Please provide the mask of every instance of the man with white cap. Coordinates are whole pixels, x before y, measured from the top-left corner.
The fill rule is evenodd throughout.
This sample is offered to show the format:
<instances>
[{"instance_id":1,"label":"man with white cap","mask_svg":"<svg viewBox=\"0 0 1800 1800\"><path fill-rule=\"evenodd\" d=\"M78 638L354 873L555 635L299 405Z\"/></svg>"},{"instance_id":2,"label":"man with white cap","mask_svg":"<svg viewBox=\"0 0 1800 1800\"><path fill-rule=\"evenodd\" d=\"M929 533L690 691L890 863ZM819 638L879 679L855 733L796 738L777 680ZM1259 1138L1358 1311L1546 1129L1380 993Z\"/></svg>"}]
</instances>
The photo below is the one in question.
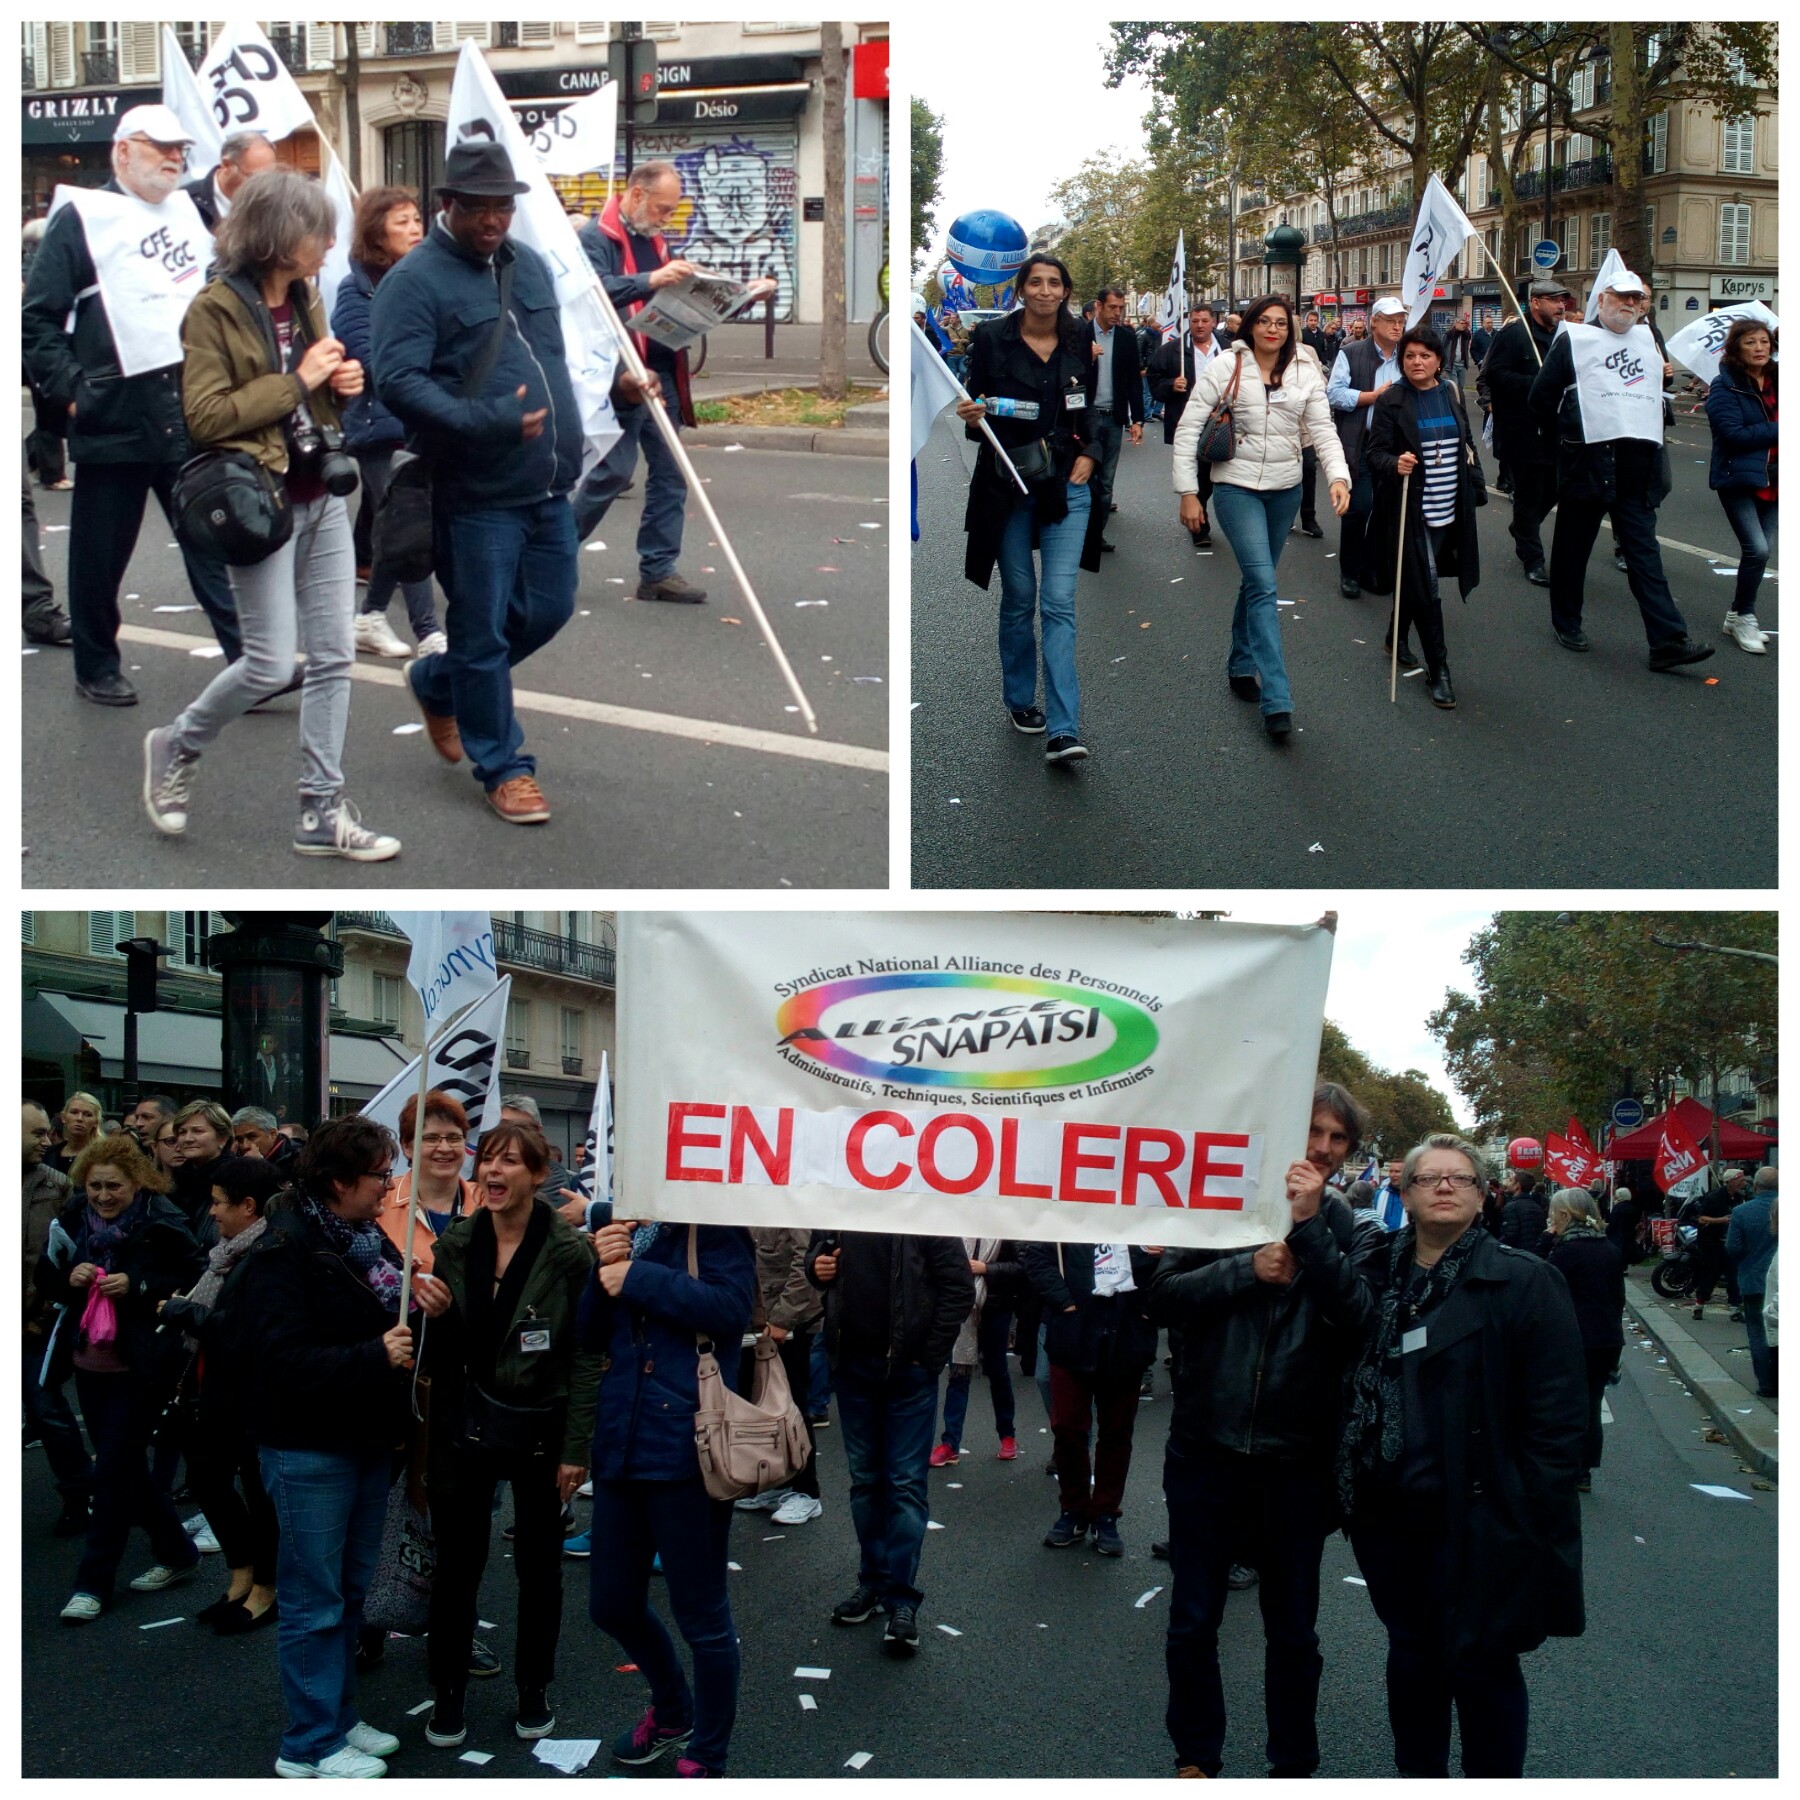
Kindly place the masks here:
<instances>
[{"instance_id":1,"label":"man with white cap","mask_svg":"<svg viewBox=\"0 0 1800 1800\"><path fill-rule=\"evenodd\" d=\"M180 191L189 134L167 106L130 107L117 122L112 153L113 179L101 190L71 190L53 215L27 280L21 322L23 356L35 387L68 412L70 453L77 468L70 523L67 581L77 693L95 704L133 706L138 695L120 667L118 594L152 490L169 516L174 476L191 453L182 405L180 319L203 283L211 242L191 200ZM228 659L237 660L241 641L225 565L183 549L188 579Z\"/></svg>"},{"instance_id":2,"label":"man with white cap","mask_svg":"<svg viewBox=\"0 0 1800 1800\"><path fill-rule=\"evenodd\" d=\"M1663 439L1662 357L1638 305L1646 284L1629 270L1611 277L1599 295L1594 324L1566 320L1530 390L1530 407L1544 428L1557 432L1557 520L1550 560L1551 615L1557 642L1573 652L1591 648L1582 626L1585 573L1601 522L1610 510L1645 628L1652 671L1667 672L1711 657L1714 646L1693 640L1669 591L1657 538L1657 509L1671 490L1670 464Z\"/></svg>"},{"instance_id":3,"label":"man with white cap","mask_svg":"<svg viewBox=\"0 0 1800 1800\"><path fill-rule=\"evenodd\" d=\"M1358 598L1364 581L1373 581L1376 573L1365 566L1366 531L1373 500L1373 480L1363 461L1363 446L1371 410L1379 391L1400 378L1397 346L1405 330L1406 306L1395 296L1384 296L1372 306L1368 339L1346 339L1331 368L1326 391L1352 478L1351 502L1342 520L1340 543L1340 589L1345 598Z\"/></svg>"}]
</instances>

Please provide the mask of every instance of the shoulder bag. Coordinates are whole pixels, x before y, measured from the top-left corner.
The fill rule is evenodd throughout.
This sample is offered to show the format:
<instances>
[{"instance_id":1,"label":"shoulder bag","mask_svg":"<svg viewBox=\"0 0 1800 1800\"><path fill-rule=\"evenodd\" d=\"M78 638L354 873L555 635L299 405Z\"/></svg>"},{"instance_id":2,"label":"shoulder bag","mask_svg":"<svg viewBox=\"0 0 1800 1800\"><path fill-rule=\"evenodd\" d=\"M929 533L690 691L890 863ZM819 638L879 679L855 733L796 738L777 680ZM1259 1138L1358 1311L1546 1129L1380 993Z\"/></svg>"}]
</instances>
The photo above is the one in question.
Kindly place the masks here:
<instances>
[{"instance_id":1,"label":"shoulder bag","mask_svg":"<svg viewBox=\"0 0 1800 1800\"><path fill-rule=\"evenodd\" d=\"M403 449L395 453L390 469L389 484L376 513L372 529L372 564L389 571L402 583L430 579L434 571L432 468L428 457ZM499 277L499 309L494 326L459 390L462 399L478 396L492 372L506 331L514 264L503 263Z\"/></svg>"},{"instance_id":2,"label":"shoulder bag","mask_svg":"<svg viewBox=\"0 0 1800 1800\"><path fill-rule=\"evenodd\" d=\"M793 1400L775 1341L765 1333L757 1340L751 1397L734 1394L723 1382L710 1337L697 1333L698 1361L697 1404L694 1425L700 1472L709 1497L719 1500L734 1500L788 1486L811 1454L805 1422ZM697 1226L688 1226L687 1265L689 1276L697 1278Z\"/></svg>"},{"instance_id":3,"label":"shoulder bag","mask_svg":"<svg viewBox=\"0 0 1800 1800\"><path fill-rule=\"evenodd\" d=\"M1243 357L1236 354L1234 369L1225 391L1211 409L1199 435L1197 457L1200 461L1216 463L1229 460L1235 452L1235 401L1241 377Z\"/></svg>"}]
</instances>

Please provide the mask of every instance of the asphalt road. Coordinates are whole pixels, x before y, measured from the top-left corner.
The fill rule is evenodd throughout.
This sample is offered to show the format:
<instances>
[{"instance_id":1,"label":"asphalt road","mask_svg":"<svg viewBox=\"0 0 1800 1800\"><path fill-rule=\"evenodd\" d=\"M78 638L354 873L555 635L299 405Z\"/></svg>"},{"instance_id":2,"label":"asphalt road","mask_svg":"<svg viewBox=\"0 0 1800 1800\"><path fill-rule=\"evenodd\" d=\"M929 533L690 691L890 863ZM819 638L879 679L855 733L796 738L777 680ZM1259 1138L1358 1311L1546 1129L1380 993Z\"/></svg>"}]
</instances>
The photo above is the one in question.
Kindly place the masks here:
<instances>
[{"instance_id":1,"label":"asphalt road","mask_svg":"<svg viewBox=\"0 0 1800 1800\"><path fill-rule=\"evenodd\" d=\"M193 654L213 642L200 611L159 611L192 603L179 557L153 501L122 591L127 668L142 697L136 709L103 710L77 698L66 651L26 649L23 707L23 876L29 886L445 888L474 885L652 887L881 887L887 883L888 604L886 464L874 458L695 448L694 461L821 723L810 739L702 515L690 499L683 572L710 592L704 607L635 602L640 485L620 501L581 554L576 616L551 645L514 671L522 722L555 816L544 828L512 828L490 814L465 766L451 770L432 753L394 661L359 656L345 756L348 791L370 825L402 837L402 855L378 866L295 856L288 843L296 797L298 695L281 700L231 726L201 765L186 836L159 837L141 810L142 735L179 712L218 665ZM47 570L63 596L70 495L35 492ZM396 599L389 619L404 636L403 608Z\"/></svg>"},{"instance_id":2,"label":"asphalt road","mask_svg":"<svg viewBox=\"0 0 1800 1800\"><path fill-rule=\"evenodd\" d=\"M1119 549L1078 584L1078 669L1088 764L1046 769L1041 740L1013 733L1002 707L994 636L999 587L980 595L963 578L965 478L974 453L947 412L918 461L921 539L912 549L912 874L915 887L1402 886L1770 887L1776 883L1777 650L1751 658L1719 634L1732 586L1706 559L1736 566L1735 542L1707 482L1705 420L1684 419L1670 436L1676 489L1659 513L1665 567L1692 634L1719 645L1710 662L1675 674L1650 674L1640 617L1604 530L1587 578L1585 623L1594 651L1571 655L1550 634L1547 592L1525 583L1507 531L1510 502L1496 493L1480 524L1483 578L1466 607L1446 589L1446 632L1459 709L1434 709L1419 677L1402 680L1391 707L1383 642L1392 601L1338 594L1338 532L1320 482L1322 540L1291 535L1280 568L1284 651L1294 691L1297 734L1285 750L1266 742L1255 709L1231 697L1222 678L1238 569L1220 531L1212 555L1196 553L1178 524L1160 423L1121 453L1111 534ZM1767 581L1758 611L1765 628L1777 628L1779 580Z\"/></svg>"},{"instance_id":3,"label":"asphalt road","mask_svg":"<svg viewBox=\"0 0 1800 1800\"><path fill-rule=\"evenodd\" d=\"M856 1570L840 1431L821 1433L822 1519L784 1531L760 1514L735 1518L730 1582L745 1671L729 1772L737 1777L828 1778L864 1750L868 1777L1153 1777L1173 1772L1162 1724L1168 1569L1147 1551L1165 1527L1158 1469L1170 1400L1160 1367L1157 1398L1144 1404L1122 1526L1129 1554L1117 1563L1039 1545L1056 1509L1036 1384L1018 1382L1022 1459L998 1464L986 1386L973 1393L964 1461L932 1476L933 1532L926 1538L922 1652L907 1665L880 1656L877 1625L835 1629L826 1618ZM1525 1659L1533 1710L1528 1777L1775 1777L1777 1716L1776 1494L1754 1489L1729 1450L1703 1443L1701 1411L1651 1351L1631 1347L1610 1404L1605 1461L1583 1506L1588 1633L1554 1640ZM23 1459L21 1771L27 1776L246 1778L268 1774L281 1726L273 1632L227 1641L185 1622L146 1632L142 1626L188 1615L215 1597L215 1557L199 1579L158 1596L126 1593L113 1612L78 1630L57 1623L79 1547L47 1536L57 1505L40 1452ZM1383 1684L1385 1641L1345 1540L1326 1545L1320 1627L1326 1670L1319 1711L1324 1777L1392 1776ZM494 1757L480 1768L423 1742L424 1645L392 1640L385 1664L362 1684L363 1716L403 1737L394 1776L517 1776L547 1773L512 1736L506 1675L471 1692L469 1749ZM609 1738L636 1720L645 1690L617 1647L585 1619L585 1565L568 1561L556 1736ZM1222 1635L1229 1775L1261 1776L1261 1627L1253 1591L1232 1596ZM499 1541L480 1599L492 1644L510 1662L514 1596ZM126 1556L127 1578L151 1559L138 1536ZM1705 1497L1693 1482L1730 1486L1745 1499ZM796 1681L797 1667L828 1667L829 1680ZM603 1748L589 1775L613 1773Z\"/></svg>"}]
</instances>

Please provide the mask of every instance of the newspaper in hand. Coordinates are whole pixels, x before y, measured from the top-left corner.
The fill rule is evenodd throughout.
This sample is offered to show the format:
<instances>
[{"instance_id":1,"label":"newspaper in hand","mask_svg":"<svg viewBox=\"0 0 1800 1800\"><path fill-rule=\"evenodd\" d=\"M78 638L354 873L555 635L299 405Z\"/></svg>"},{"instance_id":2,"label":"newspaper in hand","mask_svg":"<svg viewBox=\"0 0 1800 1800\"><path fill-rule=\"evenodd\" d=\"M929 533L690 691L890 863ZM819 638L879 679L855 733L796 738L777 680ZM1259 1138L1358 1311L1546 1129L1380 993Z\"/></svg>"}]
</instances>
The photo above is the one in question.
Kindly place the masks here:
<instances>
[{"instance_id":1,"label":"newspaper in hand","mask_svg":"<svg viewBox=\"0 0 1800 1800\"><path fill-rule=\"evenodd\" d=\"M630 328L674 352L686 349L715 326L738 314L751 299L750 287L729 277L699 271L656 291L646 306L630 318Z\"/></svg>"}]
</instances>

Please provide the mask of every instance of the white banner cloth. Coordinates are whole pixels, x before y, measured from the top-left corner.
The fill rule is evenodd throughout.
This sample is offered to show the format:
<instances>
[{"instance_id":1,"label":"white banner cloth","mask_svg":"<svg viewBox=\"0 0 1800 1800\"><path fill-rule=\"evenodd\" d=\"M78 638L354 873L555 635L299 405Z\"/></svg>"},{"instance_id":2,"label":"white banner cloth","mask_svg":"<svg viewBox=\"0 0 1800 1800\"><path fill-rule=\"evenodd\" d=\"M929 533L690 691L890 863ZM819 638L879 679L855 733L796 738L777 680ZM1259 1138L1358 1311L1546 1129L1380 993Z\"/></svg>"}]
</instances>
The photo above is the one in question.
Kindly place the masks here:
<instances>
[{"instance_id":1,"label":"white banner cloth","mask_svg":"<svg viewBox=\"0 0 1800 1800\"><path fill-rule=\"evenodd\" d=\"M278 142L300 129L317 129L313 111L281 58L255 23L241 20L227 23L212 43L198 70L198 83L208 99L221 137L249 129L258 132Z\"/></svg>"},{"instance_id":2,"label":"white banner cloth","mask_svg":"<svg viewBox=\"0 0 1800 1800\"><path fill-rule=\"evenodd\" d=\"M940 355L914 321L910 321L913 342L909 368L911 446L909 455L915 460L922 451L936 420L943 410L961 400L962 391Z\"/></svg>"},{"instance_id":3,"label":"white banner cloth","mask_svg":"<svg viewBox=\"0 0 1800 1800\"><path fill-rule=\"evenodd\" d=\"M195 140L188 150L188 174L191 179L216 166L223 135L211 106L170 25L162 25L163 102Z\"/></svg>"},{"instance_id":4,"label":"white banner cloth","mask_svg":"<svg viewBox=\"0 0 1800 1800\"><path fill-rule=\"evenodd\" d=\"M1733 321L1745 317L1759 319L1775 332L1780 324L1777 315L1761 301L1750 301L1719 309L1697 319L1666 340L1669 358L1682 364L1709 387L1719 372L1721 354Z\"/></svg>"},{"instance_id":5,"label":"white banner cloth","mask_svg":"<svg viewBox=\"0 0 1800 1800\"><path fill-rule=\"evenodd\" d=\"M1305 1152L1333 939L1327 927L1000 914L626 913L620 927L617 1211L622 1217L1071 1241L1244 1247L1284 1236L1289 1223L1282 1173Z\"/></svg>"},{"instance_id":6,"label":"white banner cloth","mask_svg":"<svg viewBox=\"0 0 1800 1800\"><path fill-rule=\"evenodd\" d=\"M591 1200L611 1201L614 1142L610 1077L607 1054L602 1051L598 1078L585 1144L585 1154L574 1186Z\"/></svg>"},{"instance_id":7,"label":"white banner cloth","mask_svg":"<svg viewBox=\"0 0 1800 1800\"><path fill-rule=\"evenodd\" d=\"M1170 281L1163 300L1159 315L1161 341L1167 343L1182 336L1187 324L1184 228L1178 230L1178 239L1171 271Z\"/></svg>"},{"instance_id":8,"label":"white banner cloth","mask_svg":"<svg viewBox=\"0 0 1800 1800\"><path fill-rule=\"evenodd\" d=\"M1638 324L1622 335L1602 327L1565 321L1560 328L1570 339L1584 439L1589 444L1628 439L1663 442L1662 359L1648 325Z\"/></svg>"},{"instance_id":9,"label":"white banner cloth","mask_svg":"<svg viewBox=\"0 0 1800 1800\"><path fill-rule=\"evenodd\" d=\"M390 910L389 916L412 943L407 975L420 997L428 1029L480 996L499 982L491 914L487 911L423 912Z\"/></svg>"},{"instance_id":10,"label":"white banner cloth","mask_svg":"<svg viewBox=\"0 0 1800 1800\"><path fill-rule=\"evenodd\" d=\"M611 171L617 148L618 87L610 82L546 119L528 140L545 174L575 176L598 170Z\"/></svg>"},{"instance_id":11,"label":"white banner cloth","mask_svg":"<svg viewBox=\"0 0 1800 1800\"><path fill-rule=\"evenodd\" d=\"M445 1091L461 1103L470 1120L468 1173L472 1173L473 1148L482 1133L500 1121L500 1046L503 1040L511 979L507 975L432 1047L428 1089ZM409 1097L417 1095L421 1060L415 1056L360 1112L386 1126L398 1139L401 1114ZM403 1141L393 1164L397 1172L409 1165L412 1145Z\"/></svg>"},{"instance_id":12,"label":"white banner cloth","mask_svg":"<svg viewBox=\"0 0 1800 1800\"><path fill-rule=\"evenodd\" d=\"M1441 283L1450 262L1458 255L1469 238L1476 235L1475 227L1435 172L1426 184L1401 280L1399 298L1407 307L1408 329L1417 324L1429 307L1437 285Z\"/></svg>"},{"instance_id":13,"label":"white banner cloth","mask_svg":"<svg viewBox=\"0 0 1800 1800\"><path fill-rule=\"evenodd\" d=\"M187 308L200 291L211 255L211 239L190 197L179 189L156 206L127 193L113 194L100 189L59 187L53 198L51 214L71 204L80 217L122 375L130 377L180 364L184 357L180 330Z\"/></svg>"}]
</instances>

